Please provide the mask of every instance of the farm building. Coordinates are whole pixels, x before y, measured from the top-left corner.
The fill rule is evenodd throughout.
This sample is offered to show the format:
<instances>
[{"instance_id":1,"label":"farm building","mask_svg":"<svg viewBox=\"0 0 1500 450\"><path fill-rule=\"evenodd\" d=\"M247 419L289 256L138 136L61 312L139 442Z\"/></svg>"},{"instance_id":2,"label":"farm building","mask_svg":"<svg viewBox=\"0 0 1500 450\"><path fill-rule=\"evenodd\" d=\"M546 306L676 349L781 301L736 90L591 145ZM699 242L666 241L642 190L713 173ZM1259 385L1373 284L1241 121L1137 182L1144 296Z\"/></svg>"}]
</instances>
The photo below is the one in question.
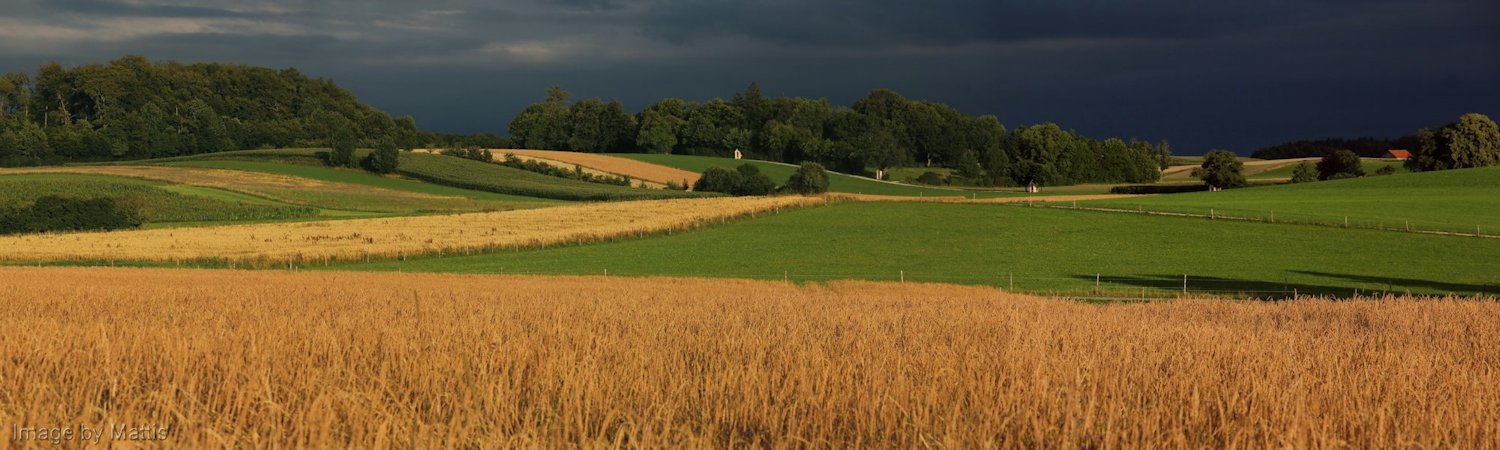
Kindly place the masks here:
<instances>
[{"instance_id":1,"label":"farm building","mask_svg":"<svg viewBox=\"0 0 1500 450\"><path fill-rule=\"evenodd\" d=\"M1389 159L1406 160L1410 158L1410 153L1408 150L1398 149L1391 149L1393 150L1388 150L1384 157Z\"/></svg>"}]
</instances>

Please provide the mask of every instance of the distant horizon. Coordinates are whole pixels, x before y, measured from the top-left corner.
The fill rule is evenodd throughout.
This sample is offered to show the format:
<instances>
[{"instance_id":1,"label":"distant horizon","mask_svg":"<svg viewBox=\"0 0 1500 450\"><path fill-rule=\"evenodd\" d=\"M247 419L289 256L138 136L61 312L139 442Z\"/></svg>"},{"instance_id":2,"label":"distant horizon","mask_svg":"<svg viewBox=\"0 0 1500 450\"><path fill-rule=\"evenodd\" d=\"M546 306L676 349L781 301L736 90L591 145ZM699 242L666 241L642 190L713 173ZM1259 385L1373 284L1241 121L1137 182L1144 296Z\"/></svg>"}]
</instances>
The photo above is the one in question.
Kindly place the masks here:
<instances>
[{"instance_id":1,"label":"distant horizon","mask_svg":"<svg viewBox=\"0 0 1500 450\"><path fill-rule=\"evenodd\" d=\"M911 98L945 103L969 115L995 115L1007 126L1052 122L1089 136L1169 140L1177 153L1195 154L1219 147L1242 154L1284 142L1331 137L1398 137L1451 122L1464 113L1500 114L1500 3L1475 0L1385 0L1357 4L1327 0L1278 4L1238 0L1186 6L1162 0L1126 4L1085 0L1063 3L960 1L941 6L874 0L852 7L844 2L776 0L752 4L714 0L686 3L661 0L524 0L495 4L473 0L456 0L437 5L377 0L360 6L285 0L254 2L222 0L21 0L0 19L0 67L30 71L51 60L70 65L100 63L135 53L154 60L233 63L278 68L295 67L309 75L334 80L369 104L395 115L413 115L423 129L441 132L502 134L513 116L555 83L583 98L619 99L631 112L666 97L701 100L727 96L756 80L768 95L820 98L845 106L874 88L889 88Z\"/></svg>"}]
</instances>

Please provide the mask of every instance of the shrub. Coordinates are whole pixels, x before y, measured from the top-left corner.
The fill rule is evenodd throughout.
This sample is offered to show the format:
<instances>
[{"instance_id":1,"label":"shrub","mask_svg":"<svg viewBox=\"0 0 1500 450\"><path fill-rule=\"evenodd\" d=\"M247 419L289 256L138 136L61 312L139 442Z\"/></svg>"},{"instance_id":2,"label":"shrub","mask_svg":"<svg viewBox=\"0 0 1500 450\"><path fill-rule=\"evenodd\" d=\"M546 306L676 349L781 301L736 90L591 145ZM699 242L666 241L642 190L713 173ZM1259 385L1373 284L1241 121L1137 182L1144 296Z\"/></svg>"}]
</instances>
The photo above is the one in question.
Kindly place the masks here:
<instances>
[{"instance_id":1,"label":"shrub","mask_svg":"<svg viewBox=\"0 0 1500 450\"><path fill-rule=\"evenodd\" d=\"M741 182L734 195L746 196L767 195L774 193L777 187L774 181L768 176L760 172L759 168L754 165L748 163L737 167L736 171L741 175Z\"/></svg>"},{"instance_id":2,"label":"shrub","mask_svg":"<svg viewBox=\"0 0 1500 450\"><path fill-rule=\"evenodd\" d=\"M699 179L693 186L693 190L699 192L717 192L721 193L732 194L738 191L739 187L742 183L742 177L738 171L732 171L719 167L710 167L702 173Z\"/></svg>"},{"instance_id":3,"label":"shrub","mask_svg":"<svg viewBox=\"0 0 1500 450\"><path fill-rule=\"evenodd\" d=\"M374 150L369 153L360 163L366 170L377 173L389 173L395 171L399 163L399 151L393 139L389 137L381 139L377 144Z\"/></svg>"},{"instance_id":4,"label":"shrub","mask_svg":"<svg viewBox=\"0 0 1500 450\"><path fill-rule=\"evenodd\" d=\"M1365 173L1361 166L1361 158L1353 152L1348 150L1338 150L1328 154L1317 163L1318 179L1325 180L1364 177Z\"/></svg>"},{"instance_id":5,"label":"shrub","mask_svg":"<svg viewBox=\"0 0 1500 450\"><path fill-rule=\"evenodd\" d=\"M1384 166L1374 172L1375 175L1391 175L1396 173L1396 170L1394 166Z\"/></svg>"},{"instance_id":6,"label":"shrub","mask_svg":"<svg viewBox=\"0 0 1500 450\"><path fill-rule=\"evenodd\" d=\"M1113 194L1161 194L1208 191L1209 187L1205 184L1163 184L1161 185L1129 185L1112 187L1110 191Z\"/></svg>"},{"instance_id":7,"label":"shrub","mask_svg":"<svg viewBox=\"0 0 1500 450\"><path fill-rule=\"evenodd\" d=\"M926 171L916 178L917 183L928 185L937 186L946 184L946 178L936 172L930 171Z\"/></svg>"},{"instance_id":8,"label":"shrub","mask_svg":"<svg viewBox=\"0 0 1500 450\"><path fill-rule=\"evenodd\" d=\"M805 195L821 194L827 192L830 180L826 170L819 164L811 162L805 162L799 168L788 180L783 187L783 189Z\"/></svg>"},{"instance_id":9,"label":"shrub","mask_svg":"<svg viewBox=\"0 0 1500 450\"><path fill-rule=\"evenodd\" d=\"M122 199L108 198L96 198L82 199L58 196L39 197L31 206L10 208L0 213L0 233L27 233L63 231L108 230L139 227L145 221L139 204Z\"/></svg>"},{"instance_id":10,"label":"shrub","mask_svg":"<svg viewBox=\"0 0 1500 450\"><path fill-rule=\"evenodd\" d=\"M1291 178L1291 183L1302 183L1316 181L1317 179L1317 174L1312 165L1311 165L1306 162L1303 162L1294 168L1293 175Z\"/></svg>"}]
</instances>

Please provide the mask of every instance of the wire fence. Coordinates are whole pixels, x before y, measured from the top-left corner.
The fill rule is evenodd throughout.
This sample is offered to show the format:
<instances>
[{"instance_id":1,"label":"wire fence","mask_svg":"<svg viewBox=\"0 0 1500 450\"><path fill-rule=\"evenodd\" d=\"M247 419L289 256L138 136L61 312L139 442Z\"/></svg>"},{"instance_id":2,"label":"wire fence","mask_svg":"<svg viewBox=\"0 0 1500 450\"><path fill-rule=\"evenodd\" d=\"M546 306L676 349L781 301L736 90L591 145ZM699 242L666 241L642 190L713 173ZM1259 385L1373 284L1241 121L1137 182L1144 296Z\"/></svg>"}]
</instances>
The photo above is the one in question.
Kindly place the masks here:
<instances>
[{"instance_id":1,"label":"wire fence","mask_svg":"<svg viewBox=\"0 0 1500 450\"><path fill-rule=\"evenodd\" d=\"M1378 218L1343 215L1317 214L1278 212L1273 210L1227 209L1212 207L1129 206L1110 205L1102 206L1072 202L1025 202L1012 205L1017 206L1162 216L1201 218L1205 219L1317 226L1403 232L1438 235L1485 238L1500 238L1500 224L1464 224L1423 219L1397 218Z\"/></svg>"},{"instance_id":2,"label":"wire fence","mask_svg":"<svg viewBox=\"0 0 1500 450\"><path fill-rule=\"evenodd\" d=\"M531 268L490 267L483 273L536 276L581 276L671 277L754 279L800 283L848 280L905 283L933 283L989 286L1012 292L1073 298L1127 301L1145 301L1191 297L1218 297L1278 300L1312 297L1343 298L1396 295L1443 296L1489 296L1500 291L1500 280L1493 284L1469 284L1334 274L1290 276L1277 280L1244 279L1192 274L1161 275L1109 276L1100 273L1063 276L1045 276L1010 273L970 274L932 273L897 270L885 272L811 271L728 271L612 270L604 267L594 270L546 270ZM395 270L404 270L398 263Z\"/></svg>"}]
</instances>

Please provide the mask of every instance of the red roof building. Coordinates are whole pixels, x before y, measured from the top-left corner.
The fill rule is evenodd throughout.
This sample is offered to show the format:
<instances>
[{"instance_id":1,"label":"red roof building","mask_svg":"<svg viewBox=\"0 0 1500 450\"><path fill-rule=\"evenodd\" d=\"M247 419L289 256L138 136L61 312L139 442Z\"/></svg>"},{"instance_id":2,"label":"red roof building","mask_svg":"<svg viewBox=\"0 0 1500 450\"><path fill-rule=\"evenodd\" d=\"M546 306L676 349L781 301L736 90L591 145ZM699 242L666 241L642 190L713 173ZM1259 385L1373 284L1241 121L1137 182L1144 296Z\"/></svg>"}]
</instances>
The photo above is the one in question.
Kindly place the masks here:
<instances>
[{"instance_id":1,"label":"red roof building","mask_svg":"<svg viewBox=\"0 0 1500 450\"><path fill-rule=\"evenodd\" d=\"M1406 160L1410 158L1411 154L1408 150L1396 149L1391 149L1385 154L1385 158L1392 159L1402 160Z\"/></svg>"}]
</instances>

